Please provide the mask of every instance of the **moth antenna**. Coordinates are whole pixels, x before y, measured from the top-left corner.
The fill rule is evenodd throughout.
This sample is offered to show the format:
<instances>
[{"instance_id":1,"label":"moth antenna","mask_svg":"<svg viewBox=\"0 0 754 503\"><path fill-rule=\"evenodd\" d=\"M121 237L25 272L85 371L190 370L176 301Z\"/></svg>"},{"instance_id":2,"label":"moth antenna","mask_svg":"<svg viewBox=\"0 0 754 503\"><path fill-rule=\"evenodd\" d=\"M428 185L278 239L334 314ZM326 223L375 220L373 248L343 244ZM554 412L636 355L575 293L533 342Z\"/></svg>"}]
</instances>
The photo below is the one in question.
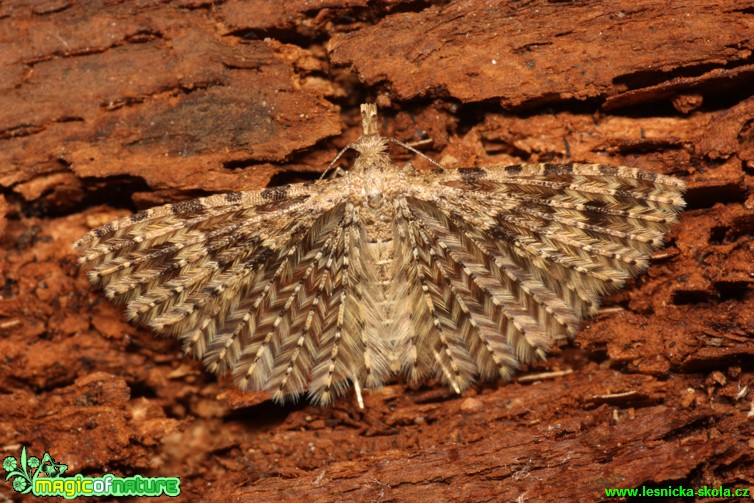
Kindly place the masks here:
<instances>
[{"instance_id":1,"label":"moth antenna","mask_svg":"<svg viewBox=\"0 0 754 503\"><path fill-rule=\"evenodd\" d=\"M387 138L387 140L400 146L418 155L428 161L435 166L444 172L447 169L442 165L423 153L411 146L396 139L392 138Z\"/></svg>"},{"instance_id":2,"label":"moth antenna","mask_svg":"<svg viewBox=\"0 0 754 503\"><path fill-rule=\"evenodd\" d=\"M327 173L333 166L342 156L347 150L355 148L353 143L349 143L347 146L342 149L330 163L326 169L323 172L319 178L321 181Z\"/></svg>"}]
</instances>

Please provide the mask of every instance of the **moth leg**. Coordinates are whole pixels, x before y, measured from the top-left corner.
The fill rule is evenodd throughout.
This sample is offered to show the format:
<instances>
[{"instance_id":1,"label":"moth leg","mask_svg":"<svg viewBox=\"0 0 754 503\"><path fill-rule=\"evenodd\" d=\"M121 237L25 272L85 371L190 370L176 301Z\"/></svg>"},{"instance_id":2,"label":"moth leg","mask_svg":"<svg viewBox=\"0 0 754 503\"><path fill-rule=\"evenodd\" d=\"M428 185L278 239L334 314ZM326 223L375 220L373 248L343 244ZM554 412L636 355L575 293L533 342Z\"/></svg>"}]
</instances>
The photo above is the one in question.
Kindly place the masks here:
<instances>
[{"instance_id":1,"label":"moth leg","mask_svg":"<svg viewBox=\"0 0 754 503\"><path fill-rule=\"evenodd\" d=\"M347 172L345 170L338 166L333 171L328 177L328 179L332 179L339 178L345 176Z\"/></svg>"}]
</instances>

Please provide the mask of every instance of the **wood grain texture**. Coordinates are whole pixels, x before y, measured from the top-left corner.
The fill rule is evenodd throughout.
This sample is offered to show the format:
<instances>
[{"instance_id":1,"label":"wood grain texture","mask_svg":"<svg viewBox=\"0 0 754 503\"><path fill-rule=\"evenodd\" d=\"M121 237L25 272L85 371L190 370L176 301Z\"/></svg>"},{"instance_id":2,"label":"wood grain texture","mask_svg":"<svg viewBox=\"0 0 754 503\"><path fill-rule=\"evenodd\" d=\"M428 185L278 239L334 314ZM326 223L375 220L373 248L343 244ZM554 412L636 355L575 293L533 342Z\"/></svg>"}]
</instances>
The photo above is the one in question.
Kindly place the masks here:
<instances>
[{"instance_id":1,"label":"wood grain texture","mask_svg":"<svg viewBox=\"0 0 754 503\"><path fill-rule=\"evenodd\" d=\"M606 486L754 487L751 420L754 346L753 239L754 102L750 76L751 7L737 3L683 2L684 13L667 8L667 2L520 2L514 17L521 31L499 16L455 18L450 7L407 0L381 10L374 2L330 2L321 10L307 10L304 1L270 21L256 21L247 1L91 2L18 0L0 5L0 84L3 90L0 178L6 226L0 241L0 438L6 453L17 454L22 443L34 454L47 449L74 472L181 476L184 495L195 500L323 501L435 499L439 501L517 500L605 500ZM506 385L471 386L459 398L438 383L414 389L399 380L364 395L366 413L348 400L328 408L273 405L266 394L232 392L231 380L212 380L197 363L181 358L181 344L135 328L78 273L70 245L87 231L140 209L230 190L261 190L267 185L316 178L338 149L358 137L357 103L377 97L384 111L383 133L407 142L433 139L422 151L451 167L570 161L629 166L684 179L688 207L651 261L647 274L606 299L604 309L578 329L576 341L559 349ZM211 135L226 113L243 120L241 106L261 84L276 90L274 106L285 113L267 115L284 148L264 147L264 160L252 160L254 129ZM438 29L474 25L469 39L530 45L512 60L495 89L456 68L474 68L487 51L484 43L449 63L439 56L463 43L465 31L438 36ZM140 134L167 114L181 119L169 138ZM424 68L396 57L399 44L437 58ZM422 30L420 46L408 20L434 18L437 30ZM346 54L345 36L368 48L364 55ZM616 51L597 36L599 26L628 51ZM156 48L176 74L166 79ZM590 21L581 14L586 7L603 14ZM100 61L124 66L92 65L89 78L84 63ZM392 151L399 167L413 157ZM92 162L77 151L104 152ZM0 494L11 499L10 486L0 482ZM202 149L185 144L184 129ZM621 30L621 11L633 28ZM214 118L206 124L190 122L193 117ZM537 65L526 68L527 50ZM490 99L474 102L482 89Z\"/></svg>"},{"instance_id":2,"label":"wood grain texture","mask_svg":"<svg viewBox=\"0 0 754 503\"><path fill-rule=\"evenodd\" d=\"M695 76L723 60L737 66L749 66L753 42L743 34L754 31L747 0L711 5L704 1L663 4L650 0L609 2L591 1L577 3L539 2L497 3L479 0L463 0L386 18L373 26L336 36L330 43L334 62L354 66L368 84L383 83L401 99L449 95L464 101L498 100L505 108L522 108L567 100L582 101L619 95L636 88L645 88L674 77ZM654 95L645 93L644 102L660 98L660 89ZM370 50L378 39L379 51ZM713 74L696 84L715 78ZM619 102L614 98L611 104L614 108ZM444 71L436 71L440 64Z\"/></svg>"}]
</instances>

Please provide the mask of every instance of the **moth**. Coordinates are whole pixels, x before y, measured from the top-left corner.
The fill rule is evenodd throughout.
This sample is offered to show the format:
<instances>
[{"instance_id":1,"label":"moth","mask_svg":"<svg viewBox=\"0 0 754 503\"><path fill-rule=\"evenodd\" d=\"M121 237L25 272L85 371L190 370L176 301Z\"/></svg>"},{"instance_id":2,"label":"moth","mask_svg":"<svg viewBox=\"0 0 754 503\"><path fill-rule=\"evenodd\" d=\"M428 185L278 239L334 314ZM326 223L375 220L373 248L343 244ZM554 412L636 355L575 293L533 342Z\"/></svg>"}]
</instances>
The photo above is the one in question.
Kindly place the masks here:
<instances>
[{"instance_id":1,"label":"moth","mask_svg":"<svg viewBox=\"0 0 754 503\"><path fill-rule=\"evenodd\" d=\"M267 390L275 401L295 400L305 392L315 404L326 404L353 387L363 408L362 389L378 387L398 374L413 385L437 377L458 394L477 380L509 379L519 366L544 357L555 342L574 335L580 319L596 313L600 297L617 289L648 266L648 260L683 206L684 183L678 179L632 168L590 164L535 164L447 169L434 162L432 171L396 166L387 153L391 142L418 151L396 140L379 136L377 106L362 104L363 136L346 147L359 153L354 165L342 176L254 191L220 194L145 210L92 230L75 244L90 279L115 303L125 305L128 319L181 340L185 351L202 360L208 370L221 374L230 372L241 390Z\"/></svg>"}]
</instances>

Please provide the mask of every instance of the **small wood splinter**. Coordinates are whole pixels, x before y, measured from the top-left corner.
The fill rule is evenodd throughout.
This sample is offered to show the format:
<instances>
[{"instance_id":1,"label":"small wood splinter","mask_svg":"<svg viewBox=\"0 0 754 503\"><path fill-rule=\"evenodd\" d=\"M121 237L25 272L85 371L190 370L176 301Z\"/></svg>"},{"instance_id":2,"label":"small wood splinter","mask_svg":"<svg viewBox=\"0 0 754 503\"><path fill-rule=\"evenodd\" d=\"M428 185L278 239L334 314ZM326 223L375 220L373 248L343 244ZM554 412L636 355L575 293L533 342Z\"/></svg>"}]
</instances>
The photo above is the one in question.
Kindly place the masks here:
<instances>
[{"instance_id":1,"label":"small wood splinter","mask_svg":"<svg viewBox=\"0 0 754 503\"><path fill-rule=\"evenodd\" d=\"M556 340L574 336L579 320L596 312L600 297L621 287L627 279L644 270L683 203L684 184L675 178L629 168L590 164L524 164L448 170L430 159L436 169L425 171L398 168L387 155L390 142L427 157L406 144L379 135L376 105L361 105L364 134L348 147L360 153L352 168L343 175L311 183L224 194L148 209L93 230L75 244L91 281L116 303L125 305L128 319L181 339L185 349L216 373L231 372L242 390L267 390L276 401L294 400L307 391L311 402L325 405L354 386L359 406L363 408L362 388L377 388L398 373L413 385L437 377L458 394L477 380L509 379L518 366L544 356Z\"/></svg>"}]
</instances>

